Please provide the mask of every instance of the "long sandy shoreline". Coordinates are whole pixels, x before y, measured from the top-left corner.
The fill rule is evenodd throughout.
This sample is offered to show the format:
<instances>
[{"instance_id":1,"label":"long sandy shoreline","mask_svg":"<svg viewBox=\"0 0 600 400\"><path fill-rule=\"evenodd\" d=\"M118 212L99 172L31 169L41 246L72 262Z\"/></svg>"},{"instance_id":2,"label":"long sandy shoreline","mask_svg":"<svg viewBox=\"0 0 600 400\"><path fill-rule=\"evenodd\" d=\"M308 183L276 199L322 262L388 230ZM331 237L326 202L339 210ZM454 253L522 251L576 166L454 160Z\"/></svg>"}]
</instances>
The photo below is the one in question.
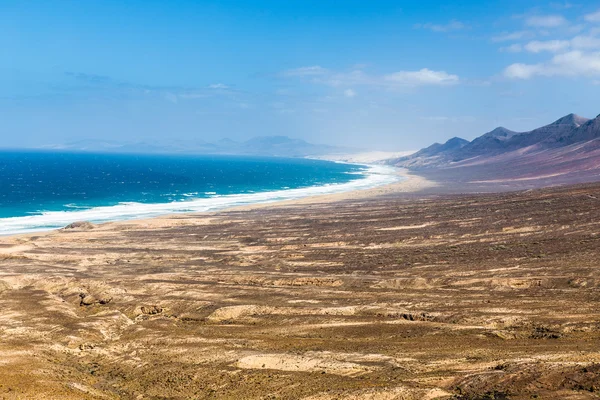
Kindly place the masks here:
<instances>
[{"instance_id":1,"label":"long sandy shoreline","mask_svg":"<svg viewBox=\"0 0 600 400\"><path fill-rule=\"evenodd\" d=\"M396 174L402 177L401 180L394 183L367 189L361 189L331 194L310 196L291 200L280 201L269 203L259 203L229 208L221 211L242 210L250 210L267 207L290 206L295 206L320 203L329 203L350 200L354 200L370 198L401 193L414 193L426 189L438 186L438 184L423 177L417 175L411 174L408 170L396 168Z\"/></svg>"},{"instance_id":2,"label":"long sandy shoreline","mask_svg":"<svg viewBox=\"0 0 600 400\"><path fill-rule=\"evenodd\" d=\"M395 167L396 173L402 178L398 181L393 183L366 189L358 189L329 194L315 195L288 200L282 200L229 207L214 211L199 212L170 213L147 218L118 220L99 223L96 228L109 229L114 226L127 226L131 227L135 225L147 227L164 228L168 227L168 221L174 221L188 218L192 216L202 217L224 212L235 211L246 211L279 207L290 207L324 203L329 203L372 198L380 196L404 193L413 193L438 186L438 184L420 176L412 174L407 170ZM60 231L60 228L0 236L0 240L8 238L23 238L42 235Z\"/></svg>"}]
</instances>

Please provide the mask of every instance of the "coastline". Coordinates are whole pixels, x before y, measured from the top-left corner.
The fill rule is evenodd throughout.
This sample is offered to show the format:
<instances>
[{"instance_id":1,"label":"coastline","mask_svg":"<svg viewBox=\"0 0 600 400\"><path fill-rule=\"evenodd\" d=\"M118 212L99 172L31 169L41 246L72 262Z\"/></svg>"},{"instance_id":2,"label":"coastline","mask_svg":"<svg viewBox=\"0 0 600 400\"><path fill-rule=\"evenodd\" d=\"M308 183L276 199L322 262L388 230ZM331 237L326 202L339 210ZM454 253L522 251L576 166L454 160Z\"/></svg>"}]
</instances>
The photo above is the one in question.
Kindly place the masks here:
<instances>
[{"instance_id":1,"label":"coastline","mask_svg":"<svg viewBox=\"0 0 600 400\"><path fill-rule=\"evenodd\" d=\"M59 231L65 226L72 222L89 221L100 226L119 224L134 224L138 223L144 226L155 226L151 221L156 219L167 220L186 218L190 216L204 216L222 212L261 209L285 206L298 206L321 203L328 203L341 201L362 199L397 193L408 193L417 192L423 189L437 186L437 184L422 177L410 174L407 170L389 167L394 170L398 180L394 182L365 188L359 186L366 182L369 178L377 175L377 173L366 174L365 178L347 183L358 187L350 190L330 193L326 192L332 188L328 185L313 187L299 190L311 190L320 189L326 193L309 194L304 196L295 197L291 194L295 189L281 191L283 199L271 199L259 200L254 203L225 206L221 208L196 211L168 212L158 213L154 215L102 221L96 221L92 218L79 218L68 222L59 227L54 227L46 229L36 229L25 232L17 232L0 235L0 238L34 235L41 235ZM382 166L370 163L351 163L373 168ZM329 161L338 163L343 161L330 159ZM162 207L167 205L157 204L152 206ZM157 226L164 227L162 220ZM186 208L185 204L181 203L182 208ZM292 198L285 199L286 195Z\"/></svg>"},{"instance_id":2,"label":"coastline","mask_svg":"<svg viewBox=\"0 0 600 400\"><path fill-rule=\"evenodd\" d=\"M439 186L439 184L418 175L411 174L408 170L400 168L394 168L397 175L402 177L402 179L393 183L366 189L361 189L331 194L317 195L290 200L279 201L271 203L260 203L228 208L220 211L238 211L259 209L268 207L299 206L311 204L339 202L349 200L355 200L371 198L402 193L415 193L422 190Z\"/></svg>"}]
</instances>

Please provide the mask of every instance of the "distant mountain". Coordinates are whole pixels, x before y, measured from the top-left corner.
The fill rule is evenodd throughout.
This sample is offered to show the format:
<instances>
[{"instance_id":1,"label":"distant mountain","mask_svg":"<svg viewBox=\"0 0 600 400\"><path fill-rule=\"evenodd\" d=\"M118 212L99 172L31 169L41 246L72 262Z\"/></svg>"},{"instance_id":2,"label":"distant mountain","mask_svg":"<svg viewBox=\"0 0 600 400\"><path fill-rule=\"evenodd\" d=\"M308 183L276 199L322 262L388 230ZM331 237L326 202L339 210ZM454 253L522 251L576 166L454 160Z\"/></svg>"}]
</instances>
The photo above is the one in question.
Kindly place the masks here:
<instances>
[{"instance_id":1,"label":"distant mountain","mask_svg":"<svg viewBox=\"0 0 600 400\"><path fill-rule=\"evenodd\" d=\"M470 142L466 140L458 137L454 137L443 144L436 143L414 154L417 156L423 157L424 156L434 156L438 154L447 152L457 150L463 147Z\"/></svg>"},{"instance_id":2,"label":"distant mountain","mask_svg":"<svg viewBox=\"0 0 600 400\"><path fill-rule=\"evenodd\" d=\"M253 138L243 142L239 142L226 138L213 143L197 140L173 140L166 144L158 143L134 142L122 142L102 140L81 140L64 144L41 146L42 149L97 152L126 153L160 153L191 154L226 155L297 157L318 156L329 154L336 154L356 152L356 149L325 145L314 144L298 139L294 139L284 136L264 136Z\"/></svg>"},{"instance_id":3,"label":"distant mountain","mask_svg":"<svg viewBox=\"0 0 600 400\"><path fill-rule=\"evenodd\" d=\"M244 154L262 155L283 156L298 157L319 155L339 151L340 149L332 146L318 145L312 144L300 139L293 139L283 136L264 136L250 139L242 144L240 151Z\"/></svg>"},{"instance_id":4,"label":"distant mountain","mask_svg":"<svg viewBox=\"0 0 600 400\"><path fill-rule=\"evenodd\" d=\"M600 115L593 120L570 114L548 125L526 132L515 132L502 127L497 128L469 142L455 138L443 145L435 144L408 156L387 160L388 164L413 170L434 180L467 184L471 187L484 187L480 185L501 185L495 187L533 187L537 182L541 184L559 184L600 180Z\"/></svg>"},{"instance_id":5,"label":"distant mountain","mask_svg":"<svg viewBox=\"0 0 600 400\"><path fill-rule=\"evenodd\" d=\"M408 168L422 167L426 165L435 164L446 160L447 155L460 149L469 143L469 141L458 137L454 137L443 144L435 143L430 146L410 155L395 160L402 160L402 166Z\"/></svg>"},{"instance_id":6,"label":"distant mountain","mask_svg":"<svg viewBox=\"0 0 600 400\"><path fill-rule=\"evenodd\" d=\"M570 114L550 124L527 132L515 132L503 127L499 127L469 142L455 137L443 145L437 143L409 156L388 161L397 166L414 169L423 169L456 166L467 163L483 163L504 154L522 155L556 148L597 139L600 137L600 118L591 120L574 114Z\"/></svg>"}]
</instances>

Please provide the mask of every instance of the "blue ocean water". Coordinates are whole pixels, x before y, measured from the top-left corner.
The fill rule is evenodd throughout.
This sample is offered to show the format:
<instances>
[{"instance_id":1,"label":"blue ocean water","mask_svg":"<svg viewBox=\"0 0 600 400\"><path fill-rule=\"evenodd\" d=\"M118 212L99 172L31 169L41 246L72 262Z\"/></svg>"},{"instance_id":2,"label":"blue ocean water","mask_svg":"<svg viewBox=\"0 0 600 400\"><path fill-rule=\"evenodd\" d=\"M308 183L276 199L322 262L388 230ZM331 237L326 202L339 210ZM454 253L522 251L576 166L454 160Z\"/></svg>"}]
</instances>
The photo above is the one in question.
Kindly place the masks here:
<instances>
[{"instance_id":1,"label":"blue ocean water","mask_svg":"<svg viewBox=\"0 0 600 400\"><path fill-rule=\"evenodd\" d=\"M297 198L314 194L336 192L374 186L391 182L398 178L383 168L378 168L316 160L222 156L191 156L98 154L82 153L5 151L0 153L0 235L58 228L75 221L84 220L96 222L148 217L167 213L209 211L237 205Z\"/></svg>"}]
</instances>

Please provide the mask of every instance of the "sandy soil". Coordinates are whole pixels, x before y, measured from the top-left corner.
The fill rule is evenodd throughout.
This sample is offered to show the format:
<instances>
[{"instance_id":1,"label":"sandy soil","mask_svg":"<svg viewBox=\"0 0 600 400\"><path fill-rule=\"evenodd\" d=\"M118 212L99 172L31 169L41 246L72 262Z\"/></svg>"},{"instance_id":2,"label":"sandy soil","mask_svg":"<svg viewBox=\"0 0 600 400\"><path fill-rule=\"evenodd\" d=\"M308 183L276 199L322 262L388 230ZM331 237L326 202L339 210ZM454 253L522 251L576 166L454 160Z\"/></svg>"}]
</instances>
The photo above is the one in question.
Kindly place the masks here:
<instances>
[{"instance_id":1,"label":"sandy soil","mask_svg":"<svg viewBox=\"0 0 600 400\"><path fill-rule=\"evenodd\" d=\"M0 398L17 399L324 399L600 399L600 184L486 195L420 195L398 197L398 191L425 187L429 184L414 176L391 187L374 189L368 195L359 193L203 215L175 215L151 220L75 226L62 231L0 238Z\"/></svg>"}]
</instances>

